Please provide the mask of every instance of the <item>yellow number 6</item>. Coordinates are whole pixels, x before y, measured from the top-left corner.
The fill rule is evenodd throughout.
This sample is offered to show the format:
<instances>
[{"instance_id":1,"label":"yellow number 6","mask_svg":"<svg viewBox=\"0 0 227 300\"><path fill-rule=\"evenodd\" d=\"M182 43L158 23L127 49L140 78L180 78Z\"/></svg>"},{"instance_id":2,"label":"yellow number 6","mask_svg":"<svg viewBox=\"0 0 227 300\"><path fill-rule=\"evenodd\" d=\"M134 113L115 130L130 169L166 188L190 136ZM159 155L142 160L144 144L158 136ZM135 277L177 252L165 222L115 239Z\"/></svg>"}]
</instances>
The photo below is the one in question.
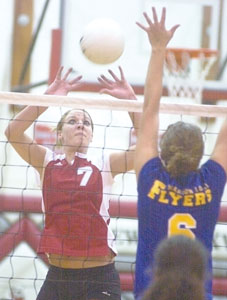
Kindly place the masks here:
<instances>
[{"instance_id":1,"label":"yellow number 6","mask_svg":"<svg viewBox=\"0 0 227 300\"><path fill-rule=\"evenodd\" d=\"M195 238L195 234L190 229L196 228L196 221L191 215L186 213L187 214L181 213L183 214L174 214L168 221L168 236L177 235L178 233L178 235L182 234L194 239Z\"/></svg>"}]
</instances>

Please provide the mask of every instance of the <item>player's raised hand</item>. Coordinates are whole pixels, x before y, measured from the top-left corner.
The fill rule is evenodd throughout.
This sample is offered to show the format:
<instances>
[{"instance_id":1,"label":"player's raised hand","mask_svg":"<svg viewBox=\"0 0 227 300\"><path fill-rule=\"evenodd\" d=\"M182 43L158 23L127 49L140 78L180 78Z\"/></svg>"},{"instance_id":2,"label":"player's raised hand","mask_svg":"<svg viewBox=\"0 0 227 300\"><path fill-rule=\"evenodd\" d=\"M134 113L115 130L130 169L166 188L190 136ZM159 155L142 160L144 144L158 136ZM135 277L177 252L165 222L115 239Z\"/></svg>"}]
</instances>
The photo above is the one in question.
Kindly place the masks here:
<instances>
[{"instance_id":1,"label":"player's raised hand","mask_svg":"<svg viewBox=\"0 0 227 300\"><path fill-rule=\"evenodd\" d=\"M56 95L66 95L69 93L68 92L76 90L81 83L80 81L82 77L81 75L71 80L67 80L68 77L72 71L72 68L69 68L65 74L63 75L62 76L63 66L61 66L58 71L54 81L53 81L47 89L45 93L45 94Z\"/></svg>"},{"instance_id":2,"label":"player's raised hand","mask_svg":"<svg viewBox=\"0 0 227 300\"><path fill-rule=\"evenodd\" d=\"M100 77L98 77L98 81L99 81L102 87L102 88L99 93L104 93L120 99L136 99L136 96L133 89L130 84L129 84L125 78L122 68L119 66L120 75L120 79L112 70L108 70L109 74L111 75L112 79L107 78L105 75L100 75Z\"/></svg>"},{"instance_id":3,"label":"player's raised hand","mask_svg":"<svg viewBox=\"0 0 227 300\"><path fill-rule=\"evenodd\" d=\"M180 25L175 25L169 30L167 30L165 26L166 16L166 8L164 8L163 7L161 16L160 21L158 19L156 9L152 6L153 20L152 20L145 11L143 14L147 22L147 26L145 26L138 22L136 22L137 25L148 34L149 41L152 46L152 48L161 48L166 47L169 42L173 36L176 30Z\"/></svg>"}]
</instances>

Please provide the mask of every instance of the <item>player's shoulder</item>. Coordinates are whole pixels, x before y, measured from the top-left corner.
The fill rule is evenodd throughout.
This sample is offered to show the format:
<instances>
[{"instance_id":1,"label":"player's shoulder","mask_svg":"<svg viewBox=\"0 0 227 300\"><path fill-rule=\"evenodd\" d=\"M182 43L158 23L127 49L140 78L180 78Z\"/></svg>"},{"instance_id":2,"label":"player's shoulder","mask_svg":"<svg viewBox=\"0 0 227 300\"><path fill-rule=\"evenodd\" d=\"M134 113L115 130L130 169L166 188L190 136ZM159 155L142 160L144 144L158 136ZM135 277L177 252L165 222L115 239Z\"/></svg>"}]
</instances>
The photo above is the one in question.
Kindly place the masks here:
<instances>
[{"instance_id":1,"label":"player's shoulder","mask_svg":"<svg viewBox=\"0 0 227 300\"><path fill-rule=\"evenodd\" d=\"M224 168L216 161L212 159L208 159L205 163L203 163L200 169L200 171L206 171L206 173L212 176L215 176L216 172L217 173L222 176L226 177L226 174Z\"/></svg>"},{"instance_id":2,"label":"player's shoulder","mask_svg":"<svg viewBox=\"0 0 227 300\"><path fill-rule=\"evenodd\" d=\"M160 158L158 157L159 156L155 157L147 161L142 167L140 173L140 175L147 175L149 173L157 173L157 171L159 171L163 169L163 165Z\"/></svg>"},{"instance_id":3,"label":"player's shoulder","mask_svg":"<svg viewBox=\"0 0 227 300\"><path fill-rule=\"evenodd\" d=\"M209 181L212 186L224 186L226 182L226 174L224 168L217 162L215 160L209 159L201 166L200 171L201 176L203 177L205 181Z\"/></svg>"},{"instance_id":4,"label":"player's shoulder","mask_svg":"<svg viewBox=\"0 0 227 300\"><path fill-rule=\"evenodd\" d=\"M108 167L110 163L109 161L110 159L110 153L101 149L97 149L95 150L89 151L87 155L87 161L92 163L92 164L97 166L98 168L102 170L103 169L110 168Z\"/></svg>"},{"instance_id":5,"label":"player's shoulder","mask_svg":"<svg viewBox=\"0 0 227 300\"><path fill-rule=\"evenodd\" d=\"M61 161L65 158L65 154L57 153L49 149L47 149L45 156L44 163L44 167L48 166L46 165L54 164Z\"/></svg>"}]
</instances>

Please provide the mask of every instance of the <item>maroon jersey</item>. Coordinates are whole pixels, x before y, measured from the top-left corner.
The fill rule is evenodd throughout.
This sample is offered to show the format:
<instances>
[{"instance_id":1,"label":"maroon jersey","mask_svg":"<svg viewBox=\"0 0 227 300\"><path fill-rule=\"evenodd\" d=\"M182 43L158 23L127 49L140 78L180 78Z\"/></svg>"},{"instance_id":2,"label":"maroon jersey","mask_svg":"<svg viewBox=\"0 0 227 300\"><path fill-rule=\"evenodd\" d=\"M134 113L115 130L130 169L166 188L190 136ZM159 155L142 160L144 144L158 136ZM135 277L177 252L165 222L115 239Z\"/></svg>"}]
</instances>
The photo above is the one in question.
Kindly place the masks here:
<instances>
[{"instance_id":1,"label":"maroon jersey","mask_svg":"<svg viewBox=\"0 0 227 300\"><path fill-rule=\"evenodd\" d=\"M109 254L109 249L116 253L114 242L114 236L108 225L110 221L109 212L109 202L113 179L111 174L108 155L95 156L93 159L89 159L85 154L76 153L74 161L70 164L66 160L64 155L58 155L47 149L45 161L45 169L43 177L43 208L45 216L45 224L38 251L40 253L53 253L62 255L91 257L92 256L103 256Z\"/></svg>"}]
</instances>

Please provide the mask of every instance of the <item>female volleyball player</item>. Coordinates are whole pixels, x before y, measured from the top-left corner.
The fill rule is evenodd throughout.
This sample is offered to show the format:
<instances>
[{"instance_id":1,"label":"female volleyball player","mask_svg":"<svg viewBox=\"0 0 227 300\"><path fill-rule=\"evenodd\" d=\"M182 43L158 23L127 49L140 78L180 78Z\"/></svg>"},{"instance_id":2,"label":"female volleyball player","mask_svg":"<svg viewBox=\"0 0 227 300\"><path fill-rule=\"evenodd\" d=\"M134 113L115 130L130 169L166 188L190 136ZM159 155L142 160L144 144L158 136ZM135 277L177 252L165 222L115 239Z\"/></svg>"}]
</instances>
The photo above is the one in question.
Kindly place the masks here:
<instances>
[{"instance_id":1,"label":"female volleyball player","mask_svg":"<svg viewBox=\"0 0 227 300\"><path fill-rule=\"evenodd\" d=\"M43 107L27 106L10 123L5 132L8 139L19 155L39 172L42 182L43 204L45 216L45 223L43 232L41 236L38 252L47 254L50 266L46 279L38 295L38 300L100 299L120 299L120 285L119 276L114 267L114 258L117 252L114 243L114 236L108 225L110 221L108 210L112 184L114 176L133 168L133 151L124 151L106 155L103 150L101 157L87 155L88 148L93 136L93 125L90 115L84 110L72 109L64 114L57 126L57 139L62 146L63 154L57 154L37 143L29 136L25 132L47 108ZM129 99L136 99L135 95L132 89L125 79L122 69L120 68L121 76L120 80L111 70L112 81L103 75L98 79L102 84L102 92L119 97ZM45 94L58 95L66 95L71 91L75 91L80 83L81 76L69 81L70 69L62 76L63 67L61 67L54 82L48 88ZM136 115L134 115L134 125L136 122Z\"/></svg>"},{"instance_id":2,"label":"female volleyball player","mask_svg":"<svg viewBox=\"0 0 227 300\"><path fill-rule=\"evenodd\" d=\"M209 263L210 274L212 269L211 257L213 234L219 211L221 199L226 181L227 165L227 120L223 125L218 136L211 158L199 168L200 161L202 157L204 145L201 131L196 125L180 122L170 125L162 137L160 143L160 157L158 149L159 111L162 89L162 78L166 47L179 25L175 25L169 30L165 29L166 9L162 10L161 20L158 20L156 11L153 7L153 20L144 12L147 26L137 23L139 27L147 33L152 49L146 78L143 111L142 119L136 147L135 164L138 186L138 217L139 221L138 244L136 263L135 295L139 300L150 281L150 277L146 271L148 266L152 263L154 250L160 241L167 236L182 234L192 238L198 238L206 247L210 254ZM212 281L208 280L206 288L208 299L212 299Z\"/></svg>"},{"instance_id":3,"label":"female volleyball player","mask_svg":"<svg viewBox=\"0 0 227 300\"><path fill-rule=\"evenodd\" d=\"M154 277L153 281L145 293L143 300L149 300L153 299L160 300L183 300L181 299L189 300L193 299L200 300L205 300L205 293L204 284L206 276L208 254L203 244L196 239L192 239L183 235L174 235L161 241L154 253L153 269Z\"/></svg>"}]
</instances>

